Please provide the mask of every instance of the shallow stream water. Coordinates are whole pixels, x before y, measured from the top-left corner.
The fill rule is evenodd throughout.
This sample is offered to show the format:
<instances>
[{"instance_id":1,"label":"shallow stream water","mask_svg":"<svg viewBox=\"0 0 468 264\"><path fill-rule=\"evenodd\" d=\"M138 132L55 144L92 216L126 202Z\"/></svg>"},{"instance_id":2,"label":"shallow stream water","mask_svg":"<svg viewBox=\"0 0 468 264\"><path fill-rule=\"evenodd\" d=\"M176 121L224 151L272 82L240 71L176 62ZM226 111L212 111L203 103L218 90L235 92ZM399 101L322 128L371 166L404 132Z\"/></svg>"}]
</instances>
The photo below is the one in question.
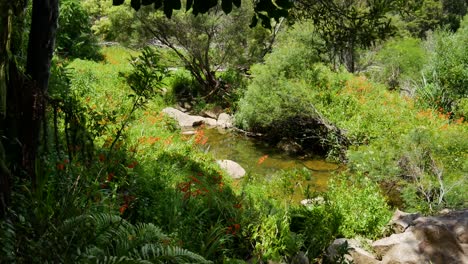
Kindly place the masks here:
<instances>
[{"instance_id":1,"label":"shallow stream water","mask_svg":"<svg viewBox=\"0 0 468 264\"><path fill-rule=\"evenodd\" d=\"M343 168L339 164L327 162L322 158L318 157L312 158L306 158L298 156L291 156L265 143L245 135L221 129L213 128L204 130L204 134L208 139L205 145L205 149L213 155L217 159L227 159L232 160L238 163L249 173L253 173L268 176L273 174L277 171L296 168L298 169L307 168L311 174L310 180L304 183L311 185L315 191L325 191L328 180L332 173Z\"/></svg>"}]
</instances>

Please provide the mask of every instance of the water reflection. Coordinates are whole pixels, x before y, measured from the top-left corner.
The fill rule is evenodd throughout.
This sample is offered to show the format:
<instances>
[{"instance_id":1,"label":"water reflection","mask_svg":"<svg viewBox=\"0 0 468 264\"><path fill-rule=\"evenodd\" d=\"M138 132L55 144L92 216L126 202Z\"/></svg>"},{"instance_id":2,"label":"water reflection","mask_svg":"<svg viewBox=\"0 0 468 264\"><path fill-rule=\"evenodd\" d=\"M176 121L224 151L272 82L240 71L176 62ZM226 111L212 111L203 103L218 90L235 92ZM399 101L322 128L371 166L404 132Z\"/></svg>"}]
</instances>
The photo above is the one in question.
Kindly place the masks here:
<instances>
[{"instance_id":1,"label":"water reflection","mask_svg":"<svg viewBox=\"0 0 468 264\"><path fill-rule=\"evenodd\" d=\"M245 168L247 172L268 176L280 170L297 168L298 169L306 168L310 170L311 174L311 183L318 192L325 189L328 179L332 172L340 169L339 165L327 162L319 157L305 159L304 157L291 156L274 148L269 146L265 143L246 136L241 134L213 128L214 129L205 129L204 133L208 140L205 147L216 159L229 159L235 161ZM263 157L263 162L258 161ZM264 158L267 155L268 157Z\"/></svg>"}]
</instances>

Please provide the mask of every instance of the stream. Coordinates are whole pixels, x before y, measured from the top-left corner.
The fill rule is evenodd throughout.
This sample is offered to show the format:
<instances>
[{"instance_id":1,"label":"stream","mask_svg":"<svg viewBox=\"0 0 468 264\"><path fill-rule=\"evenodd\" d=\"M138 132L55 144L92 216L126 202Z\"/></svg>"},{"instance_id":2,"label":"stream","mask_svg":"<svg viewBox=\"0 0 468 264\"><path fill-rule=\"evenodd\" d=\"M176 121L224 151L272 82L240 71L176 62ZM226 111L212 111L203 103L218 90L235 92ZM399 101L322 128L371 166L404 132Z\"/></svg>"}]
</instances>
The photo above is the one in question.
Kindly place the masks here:
<instances>
[{"instance_id":1,"label":"stream","mask_svg":"<svg viewBox=\"0 0 468 264\"><path fill-rule=\"evenodd\" d=\"M321 157L304 158L299 156L291 156L265 143L250 137L223 129L212 128L204 130L204 134L208 138L205 149L213 155L217 160L222 159L227 159L232 160L238 163L249 173L264 175L267 177L281 170L307 168L311 174L310 180L303 183L312 186L314 191L325 191L328 180L332 173L343 168L339 164L327 162Z\"/></svg>"}]
</instances>

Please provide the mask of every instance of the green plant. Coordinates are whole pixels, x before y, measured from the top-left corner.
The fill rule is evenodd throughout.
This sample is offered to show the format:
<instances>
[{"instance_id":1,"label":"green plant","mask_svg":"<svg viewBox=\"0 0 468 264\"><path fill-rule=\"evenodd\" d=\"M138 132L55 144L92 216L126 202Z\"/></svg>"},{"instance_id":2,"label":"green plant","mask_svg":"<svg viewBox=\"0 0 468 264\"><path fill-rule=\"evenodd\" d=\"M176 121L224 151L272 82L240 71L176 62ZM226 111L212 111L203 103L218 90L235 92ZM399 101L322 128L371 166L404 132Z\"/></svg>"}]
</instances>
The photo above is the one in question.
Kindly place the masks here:
<instances>
[{"instance_id":1,"label":"green plant","mask_svg":"<svg viewBox=\"0 0 468 264\"><path fill-rule=\"evenodd\" d=\"M428 105L437 109L442 106L444 112L453 112L456 108L457 101L468 96L468 65L467 61L468 55L468 39L467 35L468 29L468 18L465 18L461 27L456 33L452 33L442 30L436 31L428 40L427 46L430 54L429 62L424 69L423 81L418 91L421 97L422 103Z\"/></svg>"},{"instance_id":2,"label":"green plant","mask_svg":"<svg viewBox=\"0 0 468 264\"><path fill-rule=\"evenodd\" d=\"M384 197L380 192L379 186L368 178L361 175L357 175L352 178L346 179L347 178L336 179L330 182L327 196L331 205L342 218L338 230L338 234L347 237L353 237L357 235L363 235L372 238L378 237L382 232L384 227L390 219L391 213Z\"/></svg>"},{"instance_id":3,"label":"green plant","mask_svg":"<svg viewBox=\"0 0 468 264\"><path fill-rule=\"evenodd\" d=\"M92 33L91 28L91 22L88 14L84 8L81 5L80 1L74 0L65 0L60 3L59 29L58 29L56 42L58 53L62 56L72 58L94 59L97 60L102 58L96 39Z\"/></svg>"},{"instance_id":4,"label":"green plant","mask_svg":"<svg viewBox=\"0 0 468 264\"><path fill-rule=\"evenodd\" d=\"M309 259L314 259L319 258L338 234L342 217L329 201L327 201L322 204L296 208L290 211L291 218L290 229L300 237L302 242L302 251L306 252Z\"/></svg>"},{"instance_id":5,"label":"green plant","mask_svg":"<svg viewBox=\"0 0 468 264\"><path fill-rule=\"evenodd\" d=\"M382 49L377 52L376 57L377 66L372 67L370 70L370 74L371 78L379 82L384 83L391 89L402 88L408 90L410 87L412 82L418 79L421 71L425 62L426 55L419 39L411 38L405 38L401 39L394 39L385 43Z\"/></svg>"}]
</instances>

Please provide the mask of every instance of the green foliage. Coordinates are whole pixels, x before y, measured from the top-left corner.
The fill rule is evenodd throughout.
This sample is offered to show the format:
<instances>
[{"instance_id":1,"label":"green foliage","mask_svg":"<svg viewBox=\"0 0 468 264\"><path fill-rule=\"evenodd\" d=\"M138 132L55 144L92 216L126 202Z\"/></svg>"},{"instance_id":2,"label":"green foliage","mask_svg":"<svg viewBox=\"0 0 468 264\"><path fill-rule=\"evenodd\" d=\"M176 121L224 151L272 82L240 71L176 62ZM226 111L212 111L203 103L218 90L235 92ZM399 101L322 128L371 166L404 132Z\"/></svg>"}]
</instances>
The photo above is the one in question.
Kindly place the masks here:
<instances>
[{"instance_id":1,"label":"green foliage","mask_svg":"<svg viewBox=\"0 0 468 264\"><path fill-rule=\"evenodd\" d=\"M174 74L171 80L172 92L174 97L178 101L183 101L188 99L186 98L195 98L199 96L198 91L200 90L199 85L193 78L188 71L184 70L177 70Z\"/></svg>"},{"instance_id":2,"label":"green foliage","mask_svg":"<svg viewBox=\"0 0 468 264\"><path fill-rule=\"evenodd\" d=\"M407 8L406 12L401 12L403 19L406 23L404 26L411 32L413 36L424 38L428 32L433 31L437 29L447 27L450 31L454 32L459 28L461 19L466 15L468 6L465 0L445 0L441 1L433 0L425 0L423 1L408 1L405 6Z\"/></svg>"},{"instance_id":3,"label":"green foliage","mask_svg":"<svg viewBox=\"0 0 468 264\"><path fill-rule=\"evenodd\" d=\"M141 29L174 52L199 85L197 93L207 103L215 102L227 94L232 92L226 85L233 85L218 78L217 73L220 69L229 67L233 69L242 68L248 68L251 63L261 60L269 46L269 35L265 29L251 29L245 24L237 22L246 20L253 12L253 7L248 4L234 11L229 16L225 16L220 10L214 10L208 14L201 14L195 17L184 12L176 12L170 20L158 13L144 14L139 15L139 20L142 24Z\"/></svg>"},{"instance_id":4,"label":"green foliage","mask_svg":"<svg viewBox=\"0 0 468 264\"><path fill-rule=\"evenodd\" d=\"M330 182L327 196L330 201L331 205L341 217L340 225L338 231L339 234L345 237L353 237L357 235L363 235L374 238L382 234L384 226L387 224L391 216L391 213L384 197L380 192L379 186L368 178L357 174L353 179L338 179Z\"/></svg>"},{"instance_id":5,"label":"green foliage","mask_svg":"<svg viewBox=\"0 0 468 264\"><path fill-rule=\"evenodd\" d=\"M338 62L345 66L351 72L355 72L357 59L356 52L358 48L369 48L378 41L384 40L394 34L395 29L386 15L391 11L398 10L399 6L398 1L375 0L373 1L297 1L296 6L296 12L298 17L305 17L311 19L318 33L325 43L324 48L329 55L332 63Z\"/></svg>"},{"instance_id":6,"label":"green foliage","mask_svg":"<svg viewBox=\"0 0 468 264\"><path fill-rule=\"evenodd\" d=\"M128 83L130 87L135 93L138 96L143 97L147 100L153 97L155 93L162 93L163 80L168 76L168 72L166 68L161 65L160 60L160 54L153 49L147 47L143 49L141 55L137 57L132 57L131 62L133 69L131 73L126 77Z\"/></svg>"},{"instance_id":7,"label":"green foliage","mask_svg":"<svg viewBox=\"0 0 468 264\"><path fill-rule=\"evenodd\" d=\"M320 74L324 67L310 67L314 62L318 61L318 54L308 48L308 43L313 41L313 37L305 32L300 31L301 27L297 26L292 30L291 37L283 40L275 52L265 57L265 64L260 64L254 65L251 69L253 78L244 97L239 103L239 111L236 115L236 121L242 128L253 130L271 126L274 121L280 120L284 120L299 114L310 115L316 114L307 105L310 97L306 82L320 82ZM298 79L306 76L309 77L305 82ZM299 41L295 41L294 37L298 35ZM307 30L313 30L309 26Z\"/></svg>"},{"instance_id":8,"label":"green foliage","mask_svg":"<svg viewBox=\"0 0 468 264\"><path fill-rule=\"evenodd\" d=\"M73 58L92 59L101 59L102 55L100 54L97 42L91 31L91 22L89 19L89 15L81 5L80 1L74 0L66 0L61 2L60 8L59 27L57 34L56 44L59 54L65 57Z\"/></svg>"},{"instance_id":9,"label":"green foliage","mask_svg":"<svg viewBox=\"0 0 468 264\"><path fill-rule=\"evenodd\" d=\"M261 0L256 3L255 10L255 14L252 18L252 26L256 25L259 19L262 21L262 27L271 28L271 19L279 20L279 19L288 15L288 9L292 7L291 3L287 1L276 1L275 3L270 0ZM171 18L174 10L181 10L181 0L172 1L144 0L131 0L131 7L138 11L142 5L149 5L154 4L155 9L162 9L166 17ZM196 16L197 15L206 13L218 6L218 1L206 1L197 0L193 1L187 1L185 4L185 10L192 10L192 14ZM242 0L221 0L221 8L225 14L230 14L234 6L240 9ZM113 5L122 5L126 0L113 0ZM244 6L247 1L244 1Z\"/></svg>"},{"instance_id":10,"label":"green foliage","mask_svg":"<svg viewBox=\"0 0 468 264\"><path fill-rule=\"evenodd\" d=\"M291 219L290 228L292 232L296 233L302 242L302 251L307 252L308 259L318 259L320 256L333 241L338 233L342 218L338 211L334 209L332 204L328 201L327 201L322 204L296 208L291 211Z\"/></svg>"},{"instance_id":11,"label":"green foliage","mask_svg":"<svg viewBox=\"0 0 468 264\"><path fill-rule=\"evenodd\" d=\"M375 59L376 65L371 69L369 74L373 80L386 84L391 89L404 88L409 89L412 84L412 81L419 79L422 69L426 62L426 56L420 40L413 38L405 38L401 39L394 39L386 42L381 50L377 52Z\"/></svg>"},{"instance_id":12,"label":"green foliage","mask_svg":"<svg viewBox=\"0 0 468 264\"><path fill-rule=\"evenodd\" d=\"M429 106L436 108L442 107L446 113L456 111L459 100L468 96L468 42L468 18L466 18L463 23L462 27L455 33L451 33L444 31L436 31L432 38L428 39L428 48L431 55L429 61L424 70L424 80L419 89L422 99L421 101Z\"/></svg>"}]
</instances>

